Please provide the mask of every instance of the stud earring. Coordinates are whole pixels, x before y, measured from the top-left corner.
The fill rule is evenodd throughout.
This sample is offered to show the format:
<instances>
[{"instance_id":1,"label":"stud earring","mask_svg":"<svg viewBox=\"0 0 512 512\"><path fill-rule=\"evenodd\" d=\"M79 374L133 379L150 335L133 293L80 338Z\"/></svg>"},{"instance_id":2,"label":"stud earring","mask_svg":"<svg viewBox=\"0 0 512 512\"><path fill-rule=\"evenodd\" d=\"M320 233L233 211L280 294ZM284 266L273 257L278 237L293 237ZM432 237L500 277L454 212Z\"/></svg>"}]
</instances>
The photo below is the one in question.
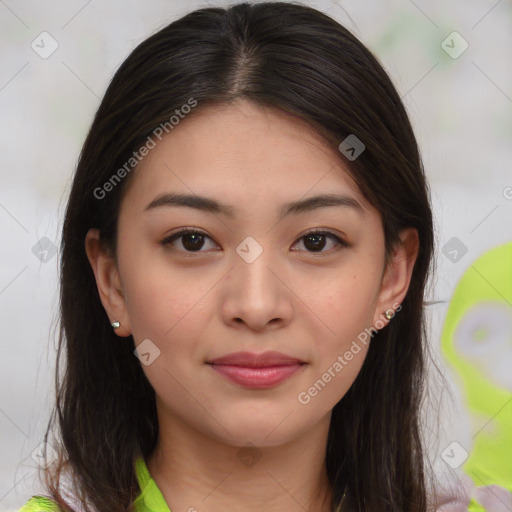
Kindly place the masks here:
<instances>
[{"instance_id":1,"label":"stud earring","mask_svg":"<svg viewBox=\"0 0 512 512\"><path fill-rule=\"evenodd\" d=\"M115 321L111 323L112 328L115 329L119 328L120 327L120 323L119 321Z\"/></svg>"},{"instance_id":2,"label":"stud earring","mask_svg":"<svg viewBox=\"0 0 512 512\"><path fill-rule=\"evenodd\" d=\"M386 310L386 312L384 314L387 320L391 320L394 316L394 311L390 309L391 310Z\"/></svg>"}]
</instances>

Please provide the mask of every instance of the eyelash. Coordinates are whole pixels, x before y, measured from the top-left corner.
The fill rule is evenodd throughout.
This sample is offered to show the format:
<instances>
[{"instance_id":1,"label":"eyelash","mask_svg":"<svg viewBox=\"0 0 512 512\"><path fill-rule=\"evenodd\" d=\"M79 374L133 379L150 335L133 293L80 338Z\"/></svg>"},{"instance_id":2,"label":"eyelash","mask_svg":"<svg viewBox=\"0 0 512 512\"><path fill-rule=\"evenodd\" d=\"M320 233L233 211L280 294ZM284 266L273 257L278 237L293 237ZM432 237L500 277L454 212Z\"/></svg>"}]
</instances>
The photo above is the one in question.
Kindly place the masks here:
<instances>
[{"instance_id":1,"label":"eyelash","mask_svg":"<svg viewBox=\"0 0 512 512\"><path fill-rule=\"evenodd\" d=\"M195 228L185 228L163 240L161 243L165 248L171 251L176 251L183 252L188 255L192 255L199 254L206 251L183 251L172 247L171 243L175 240L180 238L181 236L189 234L198 234L211 239L208 235L202 231ZM317 228L309 231L300 237L297 242L311 235L325 235L338 243L338 249L345 247L349 247L349 244L341 238L332 232L320 229ZM330 253L333 249L326 251L305 251L310 254L317 255L326 253Z\"/></svg>"}]
</instances>

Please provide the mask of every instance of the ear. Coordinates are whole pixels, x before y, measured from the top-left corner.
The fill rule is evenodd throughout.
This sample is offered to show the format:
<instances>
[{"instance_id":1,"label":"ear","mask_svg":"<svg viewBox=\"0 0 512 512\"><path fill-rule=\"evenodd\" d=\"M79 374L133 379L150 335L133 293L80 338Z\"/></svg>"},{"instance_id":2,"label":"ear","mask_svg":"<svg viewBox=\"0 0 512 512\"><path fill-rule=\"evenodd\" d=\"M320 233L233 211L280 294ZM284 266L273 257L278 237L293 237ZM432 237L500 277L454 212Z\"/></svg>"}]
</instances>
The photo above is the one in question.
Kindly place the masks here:
<instances>
[{"instance_id":1,"label":"ear","mask_svg":"<svg viewBox=\"0 0 512 512\"><path fill-rule=\"evenodd\" d=\"M114 332L121 337L126 337L131 335L131 330L122 288L116 263L114 257L101 249L100 240L100 233L98 229L90 229L85 238L85 250L95 276L96 283L101 301L111 323L115 321L120 321L120 327Z\"/></svg>"},{"instance_id":2,"label":"ear","mask_svg":"<svg viewBox=\"0 0 512 512\"><path fill-rule=\"evenodd\" d=\"M408 228L403 230L399 234L400 240L395 247L389 261L386 266L382 280L374 316L374 325L378 319L380 324L386 324L390 321L384 315L385 311L390 310L394 312L401 309L400 305L407 293L409 286L413 270L419 251L419 237L416 228Z\"/></svg>"}]
</instances>

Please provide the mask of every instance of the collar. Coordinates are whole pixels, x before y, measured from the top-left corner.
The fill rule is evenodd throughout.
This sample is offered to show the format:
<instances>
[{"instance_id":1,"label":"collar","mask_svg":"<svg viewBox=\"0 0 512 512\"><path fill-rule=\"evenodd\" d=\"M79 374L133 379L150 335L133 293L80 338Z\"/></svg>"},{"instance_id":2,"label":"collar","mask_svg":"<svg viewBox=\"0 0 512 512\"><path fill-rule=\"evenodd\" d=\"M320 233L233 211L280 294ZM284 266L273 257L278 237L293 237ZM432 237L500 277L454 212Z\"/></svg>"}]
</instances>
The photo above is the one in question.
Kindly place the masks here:
<instances>
[{"instance_id":1,"label":"collar","mask_svg":"<svg viewBox=\"0 0 512 512\"><path fill-rule=\"evenodd\" d=\"M137 457L135 461L135 467L137 479L141 490L140 494L138 495L133 504L135 512L171 512L160 490L152 478L142 457Z\"/></svg>"}]
</instances>

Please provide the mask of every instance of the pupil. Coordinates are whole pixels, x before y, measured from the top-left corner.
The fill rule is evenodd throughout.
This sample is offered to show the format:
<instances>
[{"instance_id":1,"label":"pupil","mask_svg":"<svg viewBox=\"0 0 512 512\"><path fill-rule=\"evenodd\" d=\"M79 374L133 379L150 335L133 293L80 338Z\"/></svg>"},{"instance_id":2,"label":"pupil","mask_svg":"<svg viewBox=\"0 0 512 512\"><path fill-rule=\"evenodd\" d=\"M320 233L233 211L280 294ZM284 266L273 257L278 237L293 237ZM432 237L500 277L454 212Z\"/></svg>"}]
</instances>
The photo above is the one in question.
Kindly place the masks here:
<instances>
[{"instance_id":1,"label":"pupil","mask_svg":"<svg viewBox=\"0 0 512 512\"><path fill-rule=\"evenodd\" d=\"M325 239L324 235L318 234L312 234L314 235L309 235L306 237L305 246L309 249L307 241L310 240L314 240L314 242L311 248L314 250L323 249L325 245ZM320 239L322 241L319 243Z\"/></svg>"},{"instance_id":2,"label":"pupil","mask_svg":"<svg viewBox=\"0 0 512 512\"><path fill-rule=\"evenodd\" d=\"M204 241L201 234L193 234L195 233L191 234L184 235L183 240L183 246L188 250L194 250L201 249L201 248L203 244L200 242L204 242ZM191 239L192 240L192 244L188 244L188 243Z\"/></svg>"}]
</instances>

